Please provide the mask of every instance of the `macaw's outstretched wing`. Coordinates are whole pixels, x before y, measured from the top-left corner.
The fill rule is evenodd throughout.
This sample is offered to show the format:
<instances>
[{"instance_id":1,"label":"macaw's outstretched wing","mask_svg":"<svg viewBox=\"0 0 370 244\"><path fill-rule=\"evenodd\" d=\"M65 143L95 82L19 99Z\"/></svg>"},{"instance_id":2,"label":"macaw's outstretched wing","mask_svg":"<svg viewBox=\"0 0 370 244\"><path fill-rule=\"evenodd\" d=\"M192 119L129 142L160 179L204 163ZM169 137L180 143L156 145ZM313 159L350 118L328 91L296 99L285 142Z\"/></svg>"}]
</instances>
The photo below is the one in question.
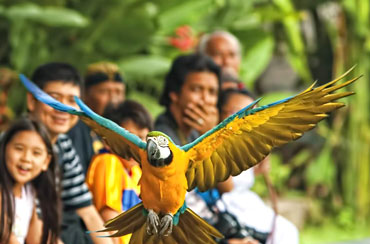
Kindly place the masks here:
<instances>
[{"instance_id":1,"label":"macaw's outstretched wing","mask_svg":"<svg viewBox=\"0 0 370 244\"><path fill-rule=\"evenodd\" d=\"M134 158L138 163L140 160L139 151L146 149L146 143L141 140L140 138L121 127L112 121L105 118L95 113L82 102L79 98L75 97L77 103L81 110L77 110L76 108L66 105L58 101L43 91L21 73L20 78L25 87L31 92L36 99L60 111L66 112L71 114L78 115L81 120L85 123L101 137L104 139L114 153L126 159Z\"/></svg>"},{"instance_id":2,"label":"macaw's outstretched wing","mask_svg":"<svg viewBox=\"0 0 370 244\"><path fill-rule=\"evenodd\" d=\"M287 143L300 137L307 131L313 128L318 122L327 117L327 113L345 105L334 101L340 98L354 94L351 92L344 92L332 94L332 92L350 84L360 77L353 79L340 84L334 84L348 74L350 70L338 78L317 88L313 88L314 84L300 94L279 101L265 106L253 108L257 101L227 118L217 126L200 137L193 142L183 146L182 149L189 153L190 163L186 175L188 182L188 190L198 187L202 192L214 186L218 182L226 180L230 175L234 176L251 167L258 163L268 155L273 148Z\"/></svg>"}]
</instances>

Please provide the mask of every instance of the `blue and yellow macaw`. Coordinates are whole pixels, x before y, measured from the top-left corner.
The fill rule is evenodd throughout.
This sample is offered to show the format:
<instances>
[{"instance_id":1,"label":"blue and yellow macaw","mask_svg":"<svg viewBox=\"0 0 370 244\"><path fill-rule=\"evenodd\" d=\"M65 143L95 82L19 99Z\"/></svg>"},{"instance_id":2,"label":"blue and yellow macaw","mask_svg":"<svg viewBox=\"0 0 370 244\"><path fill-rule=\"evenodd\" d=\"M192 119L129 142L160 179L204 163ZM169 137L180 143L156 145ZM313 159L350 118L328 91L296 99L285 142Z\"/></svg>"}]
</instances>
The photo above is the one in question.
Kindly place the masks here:
<instances>
[{"instance_id":1,"label":"blue and yellow macaw","mask_svg":"<svg viewBox=\"0 0 370 244\"><path fill-rule=\"evenodd\" d=\"M77 115L100 136L107 142L113 152L126 159L133 158L141 164L142 170L142 176L140 180L142 202L129 210L107 222L103 231L116 231L111 237L121 236L132 233L130 243L214 243L213 237L223 238L219 232L185 206L185 193L197 187L201 192L214 187L216 183L226 180L230 175L234 176L255 165L267 156L274 147L280 146L301 137L303 133L315 127L318 122L327 117L327 113L345 105L334 101L340 98L354 94L350 92L333 93L333 92L354 82L358 77L340 84L335 84L350 72L350 70L338 78L320 87L314 88L314 84L299 94L265 106L253 108L257 101L227 118L214 128L187 145L181 146L175 145L167 135L157 131L149 132L146 143L120 126L98 115L91 110L79 99L75 98L80 110L63 104L46 94L24 76L20 76L23 83L36 99L58 110Z\"/></svg>"}]
</instances>

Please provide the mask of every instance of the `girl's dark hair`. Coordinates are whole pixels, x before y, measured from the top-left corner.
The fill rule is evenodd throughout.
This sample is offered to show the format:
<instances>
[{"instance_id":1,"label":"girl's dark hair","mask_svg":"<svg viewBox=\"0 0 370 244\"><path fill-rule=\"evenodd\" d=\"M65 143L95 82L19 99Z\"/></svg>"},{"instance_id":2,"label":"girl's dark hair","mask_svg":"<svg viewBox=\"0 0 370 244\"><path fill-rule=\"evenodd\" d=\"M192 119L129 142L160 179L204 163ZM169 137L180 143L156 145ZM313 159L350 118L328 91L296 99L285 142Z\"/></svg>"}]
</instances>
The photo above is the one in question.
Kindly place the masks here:
<instances>
[{"instance_id":1,"label":"girl's dark hair","mask_svg":"<svg viewBox=\"0 0 370 244\"><path fill-rule=\"evenodd\" d=\"M256 100L256 96L250 91L244 88L228 88L230 89L222 90L220 93L218 103L218 107L219 111L222 111L222 107L227 103L231 95L236 94L241 94L250 97L254 100Z\"/></svg>"},{"instance_id":2,"label":"girl's dark hair","mask_svg":"<svg viewBox=\"0 0 370 244\"><path fill-rule=\"evenodd\" d=\"M148 128L150 132L153 128L153 121L149 113L145 107L139 103L135 101L131 100L125 100L125 101L117 105L110 104L106 107L104 111L103 116L104 117L111 120L119 125L123 122L128 121L126 120L131 120L137 125L141 128Z\"/></svg>"},{"instance_id":3,"label":"girl's dark hair","mask_svg":"<svg viewBox=\"0 0 370 244\"><path fill-rule=\"evenodd\" d=\"M194 72L201 72L206 71L214 73L217 77L219 86L220 87L221 78L220 80L221 70L217 64L209 57L201 54L192 54L188 55L183 55L176 58L173 62L170 70L168 74L166 75L164 89L159 101L160 104L166 107L170 105L171 101L169 95L172 91L173 92L179 93L183 85L188 74Z\"/></svg>"},{"instance_id":4,"label":"girl's dark hair","mask_svg":"<svg viewBox=\"0 0 370 244\"><path fill-rule=\"evenodd\" d=\"M45 144L49 155L51 155L51 160L48 168L46 171L42 171L37 177L30 182L36 193L36 198L38 199L41 212L41 218L43 222L43 226L41 243L44 244L56 242L59 236L60 230L59 231L61 216L61 207L59 190L60 188L58 184L60 178L58 175L59 170L56 158L54 154L51 142L47 131L43 125L29 118L24 117L14 122L1 138L0 145L0 187L1 201L0 206L1 210L0 223L0 243L8 243L14 222L15 208L14 210L15 202L12 190L15 183L6 166L5 157L6 159L6 147L10 140L18 133L24 131L33 131L39 134Z\"/></svg>"}]
</instances>

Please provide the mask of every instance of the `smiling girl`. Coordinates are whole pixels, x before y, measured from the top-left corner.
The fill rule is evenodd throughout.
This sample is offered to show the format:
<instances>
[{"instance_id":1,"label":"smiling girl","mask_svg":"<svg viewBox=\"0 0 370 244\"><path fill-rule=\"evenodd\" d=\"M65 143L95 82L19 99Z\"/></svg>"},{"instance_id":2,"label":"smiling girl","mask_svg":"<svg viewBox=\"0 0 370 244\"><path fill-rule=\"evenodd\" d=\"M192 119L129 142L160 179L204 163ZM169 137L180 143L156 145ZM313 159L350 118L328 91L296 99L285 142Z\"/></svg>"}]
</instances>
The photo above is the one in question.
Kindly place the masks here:
<instances>
[{"instance_id":1,"label":"smiling girl","mask_svg":"<svg viewBox=\"0 0 370 244\"><path fill-rule=\"evenodd\" d=\"M52 146L46 129L38 123L28 118L23 118L13 123L1 138L0 151L0 243L22 244L25 243L56 243L59 235L60 217L60 201L57 184L57 164L52 150ZM39 206L41 214L36 213L36 198L39 202Z\"/></svg>"}]
</instances>

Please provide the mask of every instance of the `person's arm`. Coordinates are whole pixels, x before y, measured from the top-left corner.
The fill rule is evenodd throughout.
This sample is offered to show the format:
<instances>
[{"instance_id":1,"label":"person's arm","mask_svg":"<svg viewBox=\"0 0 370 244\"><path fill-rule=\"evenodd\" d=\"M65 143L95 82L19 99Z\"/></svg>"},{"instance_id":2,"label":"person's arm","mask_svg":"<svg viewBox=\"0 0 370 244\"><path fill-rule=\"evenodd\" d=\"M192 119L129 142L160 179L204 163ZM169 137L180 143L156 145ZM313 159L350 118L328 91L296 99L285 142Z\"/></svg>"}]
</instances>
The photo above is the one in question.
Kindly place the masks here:
<instances>
[{"instance_id":1,"label":"person's arm","mask_svg":"<svg viewBox=\"0 0 370 244\"><path fill-rule=\"evenodd\" d=\"M229 244L260 244L260 242L251 238L247 237L248 238L240 239L230 239L226 242Z\"/></svg>"},{"instance_id":2,"label":"person's arm","mask_svg":"<svg viewBox=\"0 0 370 244\"><path fill-rule=\"evenodd\" d=\"M216 187L221 195L222 193L223 195L223 193L232 191L234 187L234 183L231 175L228 179L222 182L219 182Z\"/></svg>"},{"instance_id":3,"label":"person's arm","mask_svg":"<svg viewBox=\"0 0 370 244\"><path fill-rule=\"evenodd\" d=\"M105 222L117 216L119 213L111 208L107 206L105 206L100 212L101 215L104 222Z\"/></svg>"},{"instance_id":4,"label":"person's arm","mask_svg":"<svg viewBox=\"0 0 370 244\"><path fill-rule=\"evenodd\" d=\"M16 237L12 232L10 236L9 243L7 244L20 244L16 238Z\"/></svg>"},{"instance_id":5,"label":"person's arm","mask_svg":"<svg viewBox=\"0 0 370 244\"><path fill-rule=\"evenodd\" d=\"M34 207L32 216L29 227L26 239L26 243L29 244L37 244L41 243L42 233L43 224L42 220L40 220L36 212L36 207Z\"/></svg>"},{"instance_id":6,"label":"person's arm","mask_svg":"<svg viewBox=\"0 0 370 244\"><path fill-rule=\"evenodd\" d=\"M81 218L89 231L94 231L103 229L103 221L95 207L92 205L84 207L83 207L76 210L77 213ZM113 244L112 240L109 238L100 238L95 235L95 234L91 233L90 235L92 239L95 244Z\"/></svg>"},{"instance_id":7,"label":"person's arm","mask_svg":"<svg viewBox=\"0 0 370 244\"><path fill-rule=\"evenodd\" d=\"M254 167L254 175L264 174L268 174L270 170L270 156L268 156L264 159L261 162L255 166Z\"/></svg>"},{"instance_id":8,"label":"person's arm","mask_svg":"<svg viewBox=\"0 0 370 244\"><path fill-rule=\"evenodd\" d=\"M94 200L94 204L97 210L100 214L104 222L105 222L117 216L122 210L122 192L123 187L122 185L124 181L121 174L124 174L123 169L122 163L118 157L111 154L106 153L106 154L97 155L90 164L91 166L87 174L86 181L88 186L90 190L93 195ZM119 244L120 242L120 238L112 238L113 242Z\"/></svg>"},{"instance_id":9,"label":"person's arm","mask_svg":"<svg viewBox=\"0 0 370 244\"><path fill-rule=\"evenodd\" d=\"M31 219L29 227L28 232L26 239L26 243L29 244L37 244L41 243L43 223L42 221L38 216L35 208ZM55 243L51 243L49 239L48 243L53 244L65 244L58 238L57 242ZM18 243L19 242L15 242L14 244Z\"/></svg>"},{"instance_id":10,"label":"person's arm","mask_svg":"<svg viewBox=\"0 0 370 244\"><path fill-rule=\"evenodd\" d=\"M120 213L107 206L106 207L102 207L104 208L100 211L100 213L102 217L104 222L108 221L108 220L112 219L118 215ZM116 244L120 244L120 238L112 238L112 241Z\"/></svg>"}]
</instances>

